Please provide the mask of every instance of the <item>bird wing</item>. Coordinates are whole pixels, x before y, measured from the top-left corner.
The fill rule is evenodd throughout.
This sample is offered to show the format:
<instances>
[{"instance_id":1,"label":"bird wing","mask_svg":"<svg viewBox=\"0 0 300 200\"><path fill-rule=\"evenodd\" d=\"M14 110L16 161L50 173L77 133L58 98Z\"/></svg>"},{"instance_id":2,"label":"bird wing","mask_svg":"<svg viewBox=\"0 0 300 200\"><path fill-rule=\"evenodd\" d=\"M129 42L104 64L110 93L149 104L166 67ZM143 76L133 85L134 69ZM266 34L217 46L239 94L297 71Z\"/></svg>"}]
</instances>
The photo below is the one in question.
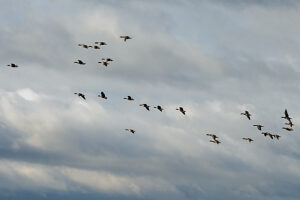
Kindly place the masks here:
<instances>
[{"instance_id":1,"label":"bird wing","mask_svg":"<svg viewBox=\"0 0 300 200\"><path fill-rule=\"evenodd\" d=\"M249 120L250 120L250 114L249 113L246 115Z\"/></svg>"},{"instance_id":2,"label":"bird wing","mask_svg":"<svg viewBox=\"0 0 300 200\"><path fill-rule=\"evenodd\" d=\"M289 117L289 115L286 108L285 111L285 115L288 119Z\"/></svg>"}]
</instances>

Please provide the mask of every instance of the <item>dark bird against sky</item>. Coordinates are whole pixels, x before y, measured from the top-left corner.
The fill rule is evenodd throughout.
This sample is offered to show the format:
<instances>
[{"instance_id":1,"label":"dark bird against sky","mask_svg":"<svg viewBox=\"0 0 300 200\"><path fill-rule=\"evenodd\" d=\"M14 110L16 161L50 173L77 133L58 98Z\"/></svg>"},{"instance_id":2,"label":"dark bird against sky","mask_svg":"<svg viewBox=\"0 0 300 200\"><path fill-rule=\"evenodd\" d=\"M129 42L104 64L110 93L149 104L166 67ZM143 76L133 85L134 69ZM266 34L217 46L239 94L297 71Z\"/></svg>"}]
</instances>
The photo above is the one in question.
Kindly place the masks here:
<instances>
[{"instance_id":1,"label":"dark bird against sky","mask_svg":"<svg viewBox=\"0 0 300 200\"><path fill-rule=\"evenodd\" d=\"M129 39L133 39L129 36L120 36L120 38L124 39L124 43L125 42Z\"/></svg>"},{"instance_id":2,"label":"dark bird against sky","mask_svg":"<svg viewBox=\"0 0 300 200\"><path fill-rule=\"evenodd\" d=\"M241 115L245 115L250 121L251 117L250 119L251 114L246 110L243 114L242 112Z\"/></svg>"},{"instance_id":3,"label":"dark bird against sky","mask_svg":"<svg viewBox=\"0 0 300 200\"><path fill-rule=\"evenodd\" d=\"M176 108L176 110L180 111L184 116L186 112L183 108L184 107L178 107L180 108Z\"/></svg>"},{"instance_id":4,"label":"dark bird against sky","mask_svg":"<svg viewBox=\"0 0 300 200\"><path fill-rule=\"evenodd\" d=\"M104 99L108 99L107 98L104 92L101 92L101 94L97 96L102 98Z\"/></svg>"},{"instance_id":5,"label":"dark bird against sky","mask_svg":"<svg viewBox=\"0 0 300 200\"><path fill-rule=\"evenodd\" d=\"M85 95L81 93L73 93L76 95L84 99L85 100L86 100Z\"/></svg>"}]
</instances>

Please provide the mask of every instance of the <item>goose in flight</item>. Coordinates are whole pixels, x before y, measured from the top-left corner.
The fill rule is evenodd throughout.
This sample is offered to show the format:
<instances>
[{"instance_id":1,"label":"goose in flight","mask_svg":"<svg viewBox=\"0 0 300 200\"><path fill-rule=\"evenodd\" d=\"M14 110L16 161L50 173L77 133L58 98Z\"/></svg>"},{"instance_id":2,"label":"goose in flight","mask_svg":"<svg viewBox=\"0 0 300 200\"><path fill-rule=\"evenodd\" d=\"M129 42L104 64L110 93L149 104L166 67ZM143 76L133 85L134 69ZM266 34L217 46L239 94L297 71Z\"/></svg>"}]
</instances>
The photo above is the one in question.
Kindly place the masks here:
<instances>
[{"instance_id":1,"label":"goose in flight","mask_svg":"<svg viewBox=\"0 0 300 200\"><path fill-rule=\"evenodd\" d=\"M125 99L129 101L133 101L134 99L130 96L128 96L122 99Z\"/></svg>"},{"instance_id":2,"label":"goose in flight","mask_svg":"<svg viewBox=\"0 0 300 200\"><path fill-rule=\"evenodd\" d=\"M85 95L81 93L73 93L76 95L84 99L85 100L86 100Z\"/></svg>"},{"instance_id":3,"label":"goose in flight","mask_svg":"<svg viewBox=\"0 0 300 200\"><path fill-rule=\"evenodd\" d=\"M86 63L85 64L82 60L78 60L78 61L73 62L81 65L85 65Z\"/></svg>"},{"instance_id":4,"label":"goose in flight","mask_svg":"<svg viewBox=\"0 0 300 200\"><path fill-rule=\"evenodd\" d=\"M294 125L290 119L289 122L285 123L285 125L289 125L291 127L295 126Z\"/></svg>"},{"instance_id":5,"label":"goose in flight","mask_svg":"<svg viewBox=\"0 0 300 200\"><path fill-rule=\"evenodd\" d=\"M278 141L281 136L276 134L275 134L272 136L275 137Z\"/></svg>"},{"instance_id":6,"label":"goose in flight","mask_svg":"<svg viewBox=\"0 0 300 200\"><path fill-rule=\"evenodd\" d=\"M160 106L159 105L154 107L154 108L158 109L161 113L164 109Z\"/></svg>"},{"instance_id":7,"label":"goose in flight","mask_svg":"<svg viewBox=\"0 0 300 200\"><path fill-rule=\"evenodd\" d=\"M288 119L287 120L289 121L293 118L290 118L288 113L287 110L288 109L285 109L284 116L280 118Z\"/></svg>"},{"instance_id":8,"label":"goose in flight","mask_svg":"<svg viewBox=\"0 0 300 200\"><path fill-rule=\"evenodd\" d=\"M96 49L100 49L100 47L95 45L93 46L88 46L88 47Z\"/></svg>"},{"instance_id":9,"label":"goose in flight","mask_svg":"<svg viewBox=\"0 0 300 200\"><path fill-rule=\"evenodd\" d=\"M210 142L218 144L222 143L221 142L217 140L210 140Z\"/></svg>"},{"instance_id":10,"label":"goose in flight","mask_svg":"<svg viewBox=\"0 0 300 200\"><path fill-rule=\"evenodd\" d=\"M258 125L254 125L252 126L256 126L258 130L262 130L262 127L265 127L259 124Z\"/></svg>"},{"instance_id":11,"label":"goose in flight","mask_svg":"<svg viewBox=\"0 0 300 200\"><path fill-rule=\"evenodd\" d=\"M253 141L253 139L249 138L242 138L243 140L247 140L249 143Z\"/></svg>"},{"instance_id":12,"label":"goose in flight","mask_svg":"<svg viewBox=\"0 0 300 200\"><path fill-rule=\"evenodd\" d=\"M131 129L124 129L127 131L131 132L133 135L135 132L135 130Z\"/></svg>"},{"instance_id":13,"label":"goose in flight","mask_svg":"<svg viewBox=\"0 0 300 200\"><path fill-rule=\"evenodd\" d=\"M146 104L140 104L140 106L145 107L149 112L150 110L150 108L149 110L150 106Z\"/></svg>"},{"instance_id":14,"label":"goose in flight","mask_svg":"<svg viewBox=\"0 0 300 200\"><path fill-rule=\"evenodd\" d=\"M101 92L101 94L97 96L102 98L104 99L108 99L107 98L104 92Z\"/></svg>"},{"instance_id":15,"label":"goose in flight","mask_svg":"<svg viewBox=\"0 0 300 200\"><path fill-rule=\"evenodd\" d=\"M94 43L97 44L101 46L102 45L107 45L105 42L101 41L97 42Z\"/></svg>"},{"instance_id":16,"label":"goose in flight","mask_svg":"<svg viewBox=\"0 0 300 200\"><path fill-rule=\"evenodd\" d=\"M250 121L251 117L250 119L251 114L246 110L243 114L242 112L241 115L245 115Z\"/></svg>"},{"instance_id":17,"label":"goose in flight","mask_svg":"<svg viewBox=\"0 0 300 200\"><path fill-rule=\"evenodd\" d=\"M106 67L110 64L106 61L101 61L103 62L97 62L101 64L102 64Z\"/></svg>"},{"instance_id":18,"label":"goose in flight","mask_svg":"<svg viewBox=\"0 0 300 200\"><path fill-rule=\"evenodd\" d=\"M102 60L106 62L113 61L113 59L111 58L102 58Z\"/></svg>"},{"instance_id":19,"label":"goose in flight","mask_svg":"<svg viewBox=\"0 0 300 200\"><path fill-rule=\"evenodd\" d=\"M271 133L267 132L262 132L262 133L265 137L268 136L272 139L273 139L273 135Z\"/></svg>"},{"instance_id":20,"label":"goose in flight","mask_svg":"<svg viewBox=\"0 0 300 200\"><path fill-rule=\"evenodd\" d=\"M180 111L184 116L186 112L182 107L178 107L180 108L176 108L176 110Z\"/></svg>"},{"instance_id":21,"label":"goose in flight","mask_svg":"<svg viewBox=\"0 0 300 200\"><path fill-rule=\"evenodd\" d=\"M293 129L289 127L285 127L281 128L284 129L288 131L293 131Z\"/></svg>"},{"instance_id":22,"label":"goose in flight","mask_svg":"<svg viewBox=\"0 0 300 200\"><path fill-rule=\"evenodd\" d=\"M120 36L120 38L124 39L124 42L126 42L126 40L131 39L133 39L129 36Z\"/></svg>"},{"instance_id":23,"label":"goose in flight","mask_svg":"<svg viewBox=\"0 0 300 200\"><path fill-rule=\"evenodd\" d=\"M89 48L89 46L85 44L79 44L77 45L87 49Z\"/></svg>"},{"instance_id":24,"label":"goose in flight","mask_svg":"<svg viewBox=\"0 0 300 200\"><path fill-rule=\"evenodd\" d=\"M219 137L214 134L205 134L208 136L212 137L214 141L215 140Z\"/></svg>"},{"instance_id":25,"label":"goose in flight","mask_svg":"<svg viewBox=\"0 0 300 200\"><path fill-rule=\"evenodd\" d=\"M14 68L15 68L19 66L13 63L6 65Z\"/></svg>"}]
</instances>

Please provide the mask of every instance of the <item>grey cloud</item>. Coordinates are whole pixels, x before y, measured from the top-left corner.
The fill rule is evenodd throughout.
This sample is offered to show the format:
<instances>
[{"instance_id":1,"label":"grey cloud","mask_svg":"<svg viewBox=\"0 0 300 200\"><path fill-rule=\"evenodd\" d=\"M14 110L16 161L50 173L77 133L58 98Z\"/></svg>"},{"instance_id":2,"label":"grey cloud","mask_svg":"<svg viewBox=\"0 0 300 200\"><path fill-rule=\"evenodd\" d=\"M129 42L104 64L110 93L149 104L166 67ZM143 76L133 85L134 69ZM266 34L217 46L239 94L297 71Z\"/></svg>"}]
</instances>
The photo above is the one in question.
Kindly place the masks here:
<instances>
[{"instance_id":1,"label":"grey cloud","mask_svg":"<svg viewBox=\"0 0 300 200\"><path fill-rule=\"evenodd\" d=\"M293 23L299 19L297 2L291 1L196 1L168 1L163 3L156 1L50 1L11 1L0 8L3 25L0 29L1 59L0 137L0 155L2 166L0 170L0 189L9 189L13 199L18 199L20 194L25 190L26 195L39 200L39 191L56 199L82 197L84 193L90 198L127 199L297 199L298 193L299 165L297 125L300 121L298 110L298 36L300 31ZM286 107L289 111L296 125L295 132L287 133L281 130L284 121L280 117ZM279 133L283 136L280 141L273 141L264 137L253 127L253 123L263 123L266 130ZM77 43L91 43L98 40L106 40L109 45L98 52L79 48ZM149 112L139 107L138 103L160 104L166 109L163 113L153 110ZM106 70L96 62L107 55L115 60ZM213 132L220 136L221 145L211 144L205 133ZM253 121L248 121L239 113L248 108L253 115ZM123 43L119 37L120 33L133 35L133 40ZM86 102L76 97L73 92L83 91L87 97ZM88 63L85 67L76 66L73 61L80 58ZM188 111L184 117L174 109L181 105ZM97 94L104 90L108 97L107 101L98 99ZM131 94L137 101L128 103L121 98ZM11 61L21 66L17 69L3 67ZM254 137L253 145L242 141L242 137ZM136 128L136 135L129 135L124 128Z\"/></svg>"}]
</instances>

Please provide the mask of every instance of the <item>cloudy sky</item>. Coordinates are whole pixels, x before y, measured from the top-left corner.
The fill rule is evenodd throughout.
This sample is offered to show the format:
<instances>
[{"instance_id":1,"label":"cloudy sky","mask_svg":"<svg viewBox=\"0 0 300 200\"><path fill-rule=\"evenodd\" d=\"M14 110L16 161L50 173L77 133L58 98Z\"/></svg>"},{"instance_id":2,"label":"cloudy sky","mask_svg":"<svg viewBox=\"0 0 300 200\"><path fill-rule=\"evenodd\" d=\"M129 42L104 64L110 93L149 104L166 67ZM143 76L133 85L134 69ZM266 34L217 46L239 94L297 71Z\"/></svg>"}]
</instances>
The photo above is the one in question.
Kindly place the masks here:
<instances>
[{"instance_id":1,"label":"cloudy sky","mask_svg":"<svg viewBox=\"0 0 300 200\"><path fill-rule=\"evenodd\" d=\"M0 68L0 199L65 199L100 199L187 200L191 199L208 200L289 200L300 199L300 139L297 126L300 121L300 36L300 2L291 0L173 0L127 0L0 0ZM296 126L292 133L281 129L285 122L281 117L286 107ZM282 135L279 141L264 137L252 124L263 123L265 131ZM79 43L92 44L96 41L104 41L109 44L100 50L80 48ZM144 102L152 106L160 105L165 109L162 113L153 109L149 112L138 105ZM209 142L208 133L216 133L222 143L218 145ZM104 57L110 57L115 60L106 68L97 63ZM249 110L253 117L251 121L240 115L243 110ZM130 35L133 39L124 43L119 35ZM74 91L86 94L86 101L74 95ZM105 100L96 97L103 90L109 99ZM185 116L174 109L183 106L187 112ZM135 135L125 132L125 127L137 130ZM253 143L244 142L241 137L250 137L254 139ZM77 59L85 60L86 66L74 64ZM122 99L129 94L136 100L131 102ZM19 68L6 67L10 63L17 63Z\"/></svg>"}]
</instances>

